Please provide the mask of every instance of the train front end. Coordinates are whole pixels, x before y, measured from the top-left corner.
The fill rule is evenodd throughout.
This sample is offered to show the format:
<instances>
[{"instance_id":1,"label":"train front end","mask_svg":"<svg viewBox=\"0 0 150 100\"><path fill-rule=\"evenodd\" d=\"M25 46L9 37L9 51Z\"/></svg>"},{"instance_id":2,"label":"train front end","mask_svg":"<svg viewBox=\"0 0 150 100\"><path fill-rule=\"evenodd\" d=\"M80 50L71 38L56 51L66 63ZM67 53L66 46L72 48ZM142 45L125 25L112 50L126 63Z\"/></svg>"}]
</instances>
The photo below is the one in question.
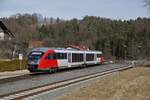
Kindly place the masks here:
<instances>
[{"instance_id":1,"label":"train front end","mask_svg":"<svg viewBox=\"0 0 150 100\"><path fill-rule=\"evenodd\" d=\"M40 51L31 51L28 56L28 63L27 61L28 65L28 70L31 72L35 72L39 71L39 64L41 59L44 54L44 52Z\"/></svg>"},{"instance_id":2,"label":"train front end","mask_svg":"<svg viewBox=\"0 0 150 100\"><path fill-rule=\"evenodd\" d=\"M36 48L31 51L28 56L28 70L31 72L50 72L58 68L57 59L54 58L54 55L55 53L53 49L44 47L40 47L42 48Z\"/></svg>"}]
</instances>

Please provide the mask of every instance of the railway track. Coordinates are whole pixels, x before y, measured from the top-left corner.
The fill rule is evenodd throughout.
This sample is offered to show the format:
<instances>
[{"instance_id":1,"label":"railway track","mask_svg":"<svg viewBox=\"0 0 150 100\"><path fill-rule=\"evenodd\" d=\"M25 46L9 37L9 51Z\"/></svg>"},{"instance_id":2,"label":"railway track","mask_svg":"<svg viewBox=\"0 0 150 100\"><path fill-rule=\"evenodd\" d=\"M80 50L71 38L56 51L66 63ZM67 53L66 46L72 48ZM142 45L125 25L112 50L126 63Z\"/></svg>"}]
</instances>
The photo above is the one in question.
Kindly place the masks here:
<instances>
[{"instance_id":1,"label":"railway track","mask_svg":"<svg viewBox=\"0 0 150 100\"><path fill-rule=\"evenodd\" d=\"M111 73L123 70L128 69L134 66L132 65L128 65L130 66L124 66L117 68L113 68L115 69L108 70L101 72L94 73L89 75L86 75L82 76L69 79L53 83L40 86L32 88L31 88L24 90L19 91L7 94L1 95L0 94L0 99L2 100L5 99L3 100L7 99L8 100L12 99L10 100L22 99L30 97L36 95L49 91L53 91L58 89L67 87L72 85L75 84L90 80L100 77L102 77L106 75L111 74Z\"/></svg>"}]
</instances>

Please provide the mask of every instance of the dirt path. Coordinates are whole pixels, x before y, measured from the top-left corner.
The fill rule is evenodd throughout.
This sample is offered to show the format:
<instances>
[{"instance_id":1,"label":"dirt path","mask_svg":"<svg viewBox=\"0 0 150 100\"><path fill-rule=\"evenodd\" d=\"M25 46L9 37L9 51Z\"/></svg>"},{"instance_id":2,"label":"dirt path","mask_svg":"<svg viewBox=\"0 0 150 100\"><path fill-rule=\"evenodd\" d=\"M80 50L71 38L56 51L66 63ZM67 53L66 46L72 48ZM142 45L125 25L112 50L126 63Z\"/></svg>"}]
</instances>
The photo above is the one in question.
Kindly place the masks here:
<instances>
[{"instance_id":1,"label":"dirt path","mask_svg":"<svg viewBox=\"0 0 150 100\"><path fill-rule=\"evenodd\" d=\"M141 67L136 67L131 69L116 73L113 74L105 77L106 78L101 79L94 83L89 85L90 86L85 86L77 90L73 91L70 93L58 98L58 100L150 100L150 67L146 67L140 66Z\"/></svg>"}]
</instances>

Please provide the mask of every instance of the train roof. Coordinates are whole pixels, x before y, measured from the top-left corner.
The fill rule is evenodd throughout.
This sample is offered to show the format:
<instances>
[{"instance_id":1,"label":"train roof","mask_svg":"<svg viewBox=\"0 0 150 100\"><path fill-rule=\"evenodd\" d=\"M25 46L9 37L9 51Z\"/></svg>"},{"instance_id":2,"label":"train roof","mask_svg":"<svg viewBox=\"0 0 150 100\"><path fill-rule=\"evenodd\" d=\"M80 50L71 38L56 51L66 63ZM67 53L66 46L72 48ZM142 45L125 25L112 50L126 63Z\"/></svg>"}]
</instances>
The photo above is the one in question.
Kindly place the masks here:
<instances>
[{"instance_id":1,"label":"train roof","mask_svg":"<svg viewBox=\"0 0 150 100\"><path fill-rule=\"evenodd\" d=\"M48 47L41 47L37 48L33 48L32 51L36 51L47 52L45 51L50 50L63 51L83 51L81 50L80 50L72 48L68 47L70 48L62 48L50 47L52 48ZM102 51L90 50L84 50L87 52L100 52Z\"/></svg>"},{"instance_id":2,"label":"train roof","mask_svg":"<svg viewBox=\"0 0 150 100\"><path fill-rule=\"evenodd\" d=\"M67 50L76 51L80 51L76 49L71 48L73 49L67 48L69 49L65 48L60 48L50 47L52 48L48 47L42 47L38 48L33 48L32 51L39 51L46 52L48 50Z\"/></svg>"}]
</instances>

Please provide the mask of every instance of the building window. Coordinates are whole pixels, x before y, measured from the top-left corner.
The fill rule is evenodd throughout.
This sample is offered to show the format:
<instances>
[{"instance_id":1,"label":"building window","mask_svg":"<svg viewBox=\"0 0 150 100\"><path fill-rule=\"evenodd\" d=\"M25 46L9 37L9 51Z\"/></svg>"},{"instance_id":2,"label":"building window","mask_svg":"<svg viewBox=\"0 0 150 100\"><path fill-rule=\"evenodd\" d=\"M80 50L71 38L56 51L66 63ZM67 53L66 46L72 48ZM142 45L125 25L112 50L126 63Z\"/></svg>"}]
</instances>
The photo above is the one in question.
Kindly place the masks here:
<instances>
[{"instance_id":1,"label":"building window","mask_svg":"<svg viewBox=\"0 0 150 100\"><path fill-rule=\"evenodd\" d=\"M4 33L2 32L0 32L0 40L4 40Z\"/></svg>"}]
</instances>

